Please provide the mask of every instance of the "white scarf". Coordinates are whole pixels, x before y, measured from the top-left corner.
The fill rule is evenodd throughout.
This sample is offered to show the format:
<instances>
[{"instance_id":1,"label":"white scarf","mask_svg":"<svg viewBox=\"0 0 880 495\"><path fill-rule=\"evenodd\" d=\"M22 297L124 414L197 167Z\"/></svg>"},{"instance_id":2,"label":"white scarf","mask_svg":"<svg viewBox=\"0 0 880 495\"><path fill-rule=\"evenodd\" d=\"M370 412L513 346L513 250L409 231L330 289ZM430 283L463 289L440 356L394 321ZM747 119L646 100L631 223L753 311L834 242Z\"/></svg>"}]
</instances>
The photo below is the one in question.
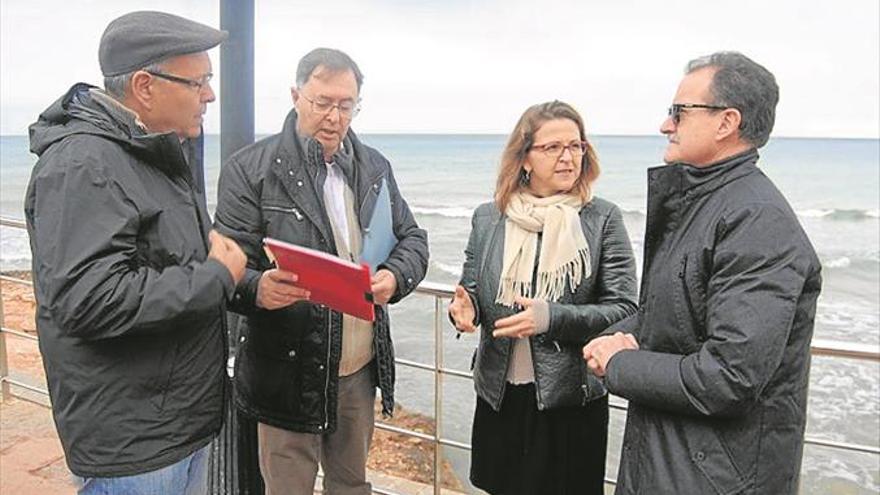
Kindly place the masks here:
<instances>
[{"instance_id":1,"label":"white scarf","mask_svg":"<svg viewBox=\"0 0 880 495\"><path fill-rule=\"evenodd\" d=\"M503 263L496 303L513 308L516 295L551 301L560 300L567 284L574 290L582 280L591 274L590 251L580 224L579 211L585 202L573 194L559 194L544 198L537 197L527 192L520 191L512 194L506 213ZM541 251L537 266L537 287L532 296L532 283L539 232L543 232Z\"/></svg>"}]
</instances>

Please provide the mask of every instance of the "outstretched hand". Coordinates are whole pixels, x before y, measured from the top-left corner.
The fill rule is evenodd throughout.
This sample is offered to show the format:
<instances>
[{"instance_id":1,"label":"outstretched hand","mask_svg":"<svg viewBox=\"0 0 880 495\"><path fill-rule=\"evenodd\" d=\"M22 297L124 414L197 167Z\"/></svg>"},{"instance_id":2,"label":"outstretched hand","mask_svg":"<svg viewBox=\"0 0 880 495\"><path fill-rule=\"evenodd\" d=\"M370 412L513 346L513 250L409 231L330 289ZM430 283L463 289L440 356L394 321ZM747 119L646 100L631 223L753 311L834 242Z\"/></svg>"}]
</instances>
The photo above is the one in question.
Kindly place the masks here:
<instances>
[{"instance_id":1,"label":"outstretched hand","mask_svg":"<svg viewBox=\"0 0 880 495\"><path fill-rule=\"evenodd\" d=\"M534 299L517 296L514 303L523 308L523 310L515 314L495 321L493 336L497 338L503 337L518 338L523 338L528 337L537 333L537 324L535 316L535 311L533 307L535 301Z\"/></svg>"},{"instance_id":2,"label":"outstretched hand","mask_svg":"<svg viewBox=\"0 0 880 495\"><path fill-rule=\"evenodd\" d=\"M456 285L455 292L453 298L447 309L454 322L456 329L462 332L466 332L471 333L477 330L473 322L476 312L470 297L461 285Z\"/></svg>"}]
</instances>

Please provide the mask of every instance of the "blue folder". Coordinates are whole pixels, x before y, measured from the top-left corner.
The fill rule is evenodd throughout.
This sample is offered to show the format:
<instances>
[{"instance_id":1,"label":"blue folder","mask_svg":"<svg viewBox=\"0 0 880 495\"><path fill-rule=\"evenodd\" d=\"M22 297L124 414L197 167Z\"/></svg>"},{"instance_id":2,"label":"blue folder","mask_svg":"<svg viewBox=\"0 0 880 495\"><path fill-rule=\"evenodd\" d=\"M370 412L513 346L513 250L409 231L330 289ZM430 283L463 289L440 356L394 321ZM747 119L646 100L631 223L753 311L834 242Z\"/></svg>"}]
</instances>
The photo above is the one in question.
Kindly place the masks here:
<instances>
[{"instance_id":1,"label":"blue folder","mask_svg":"<svg viewBox=\"0 0 880 495\"><path fill-rule=\"evenodd\" d=\"M386 261L392 250L396 245L398 240L394 234L390 196L387 183L383 178L369 225L366 229L363 237L360 261L368 264L372 273L375 273L378 266Z\"/></svg>"}]
</instances>

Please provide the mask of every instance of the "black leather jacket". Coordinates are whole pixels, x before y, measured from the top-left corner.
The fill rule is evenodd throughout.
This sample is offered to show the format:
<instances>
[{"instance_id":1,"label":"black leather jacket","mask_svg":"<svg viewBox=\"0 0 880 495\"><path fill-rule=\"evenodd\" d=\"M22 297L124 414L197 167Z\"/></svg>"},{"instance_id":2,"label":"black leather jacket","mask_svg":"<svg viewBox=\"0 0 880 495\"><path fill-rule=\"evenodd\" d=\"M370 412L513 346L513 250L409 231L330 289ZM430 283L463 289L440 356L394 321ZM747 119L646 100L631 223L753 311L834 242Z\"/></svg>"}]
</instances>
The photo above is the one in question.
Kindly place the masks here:
<instances>
[{"instance_id":1,"label":"black leather jacket","mask_svg":"<svg viewBox=\"0 0 880 495\"><path fill-rule=\"evenodd\" d=\"M535 376L538 408L542 410L563 406L581 405L607 394L601 382L588 372L582 356L582 347L588 340L614 323L636 312L636 288L635 261L620 210L610 202L595 197L579 213L582 228L590 248L592 272L574 291L567 290L560 301L549 303L550 318L548 332L530 337ZM495 409L499 410L505 387L507 370L513 343L513 339L492 337L495 320L514 314L513 310L495 303L501 269L506 217L501 215L494 203L486 203L475 211L460 284L469 292L477 310L477 320L481 326L479 346L476 351L474 365L474 381L477 394ZM541 242L553 242L545 238Z\"/></svg>"},{"instance_id":2,"label":"black leather jacket","mask_svg":"<svg viewBox=\"0 0 880 495\"><path fill-rule=\"evenodd\" d=\"M267 236L336 255L334 240L318 183L326 172L320 144L313 139L305 140L306 150L296 135L296 114L291 110L281 133L264 139L237 152L222 169L219 184L215 226L221 232L237 240L248 256L247 273L237 288L231 309L243 315L239 350L235 365L235 402L240 409L264 423L294 431L313 433L333 432L336 427L338 368L341 353L342 315L322 305L302 302L274 311L259 309L256 305L256 290L261 273L272 266L262 249L262 238ZM379 152L360 143L350 130L344 144L352 152L350 167L357 212L362 231L369 223L383 179L388 184L392 206L393 228L398 243L382 266L395 274L397 290L390 303L396 302L416 288L427 271L428 251L426 231L419 228L407 204L400 194L389 163ZM377 305L374 329L374 351L384 413L393 412L394 356L386 309Z\"/></svg>"},{"instance_id":3,"label":"black leather jacket","mask_svg":"<svg viewBox=\"0 0 880 495\"><path fill-rule=\"evenodd\" d=\"M681 164L663 166L649 170L648 207L644 270L639 313L607 330L631 332L637 337L641 350L619 352L608 363L606 382L609 391L630 401L617 488L619 494L796 494L805 427L811 337L821 281L819 260L787 201L756 165L758 154L753 150L705 168L696 168Z\"/></svg>"}]
</instances>

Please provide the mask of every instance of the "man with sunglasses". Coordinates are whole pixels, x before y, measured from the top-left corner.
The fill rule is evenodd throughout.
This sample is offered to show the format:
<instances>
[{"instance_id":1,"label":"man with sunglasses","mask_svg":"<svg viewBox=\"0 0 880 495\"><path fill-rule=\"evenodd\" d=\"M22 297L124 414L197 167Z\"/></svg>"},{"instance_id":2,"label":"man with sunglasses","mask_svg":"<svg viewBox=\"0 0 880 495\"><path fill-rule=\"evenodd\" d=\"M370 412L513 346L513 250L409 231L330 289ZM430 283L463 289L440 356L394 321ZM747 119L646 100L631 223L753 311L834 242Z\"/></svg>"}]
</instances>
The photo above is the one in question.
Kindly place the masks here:
<instances>
[{"instance_id":1,"label":"man with sunglasses","mask_svg":"<svg viewBox=\"0 0 880 495\"><path fill-rule=\"evenodd\" d=\"M817 300L821 287L820 262L788 202L757 166L759 148L767 142L774 123L779 91L773 75L759 64L736 52L719 52L690 62L661 131L669 139L664 158L667 165L649 170L647 219L639 313L617 324L585 346L583 355L591 371L604 378L609 391L630 401L616 494L746 493L797 494L805 425L810 349Z\"/></svg>"},{"instance_id":2,"label":"man with sunglasses","mask_svg":"<svg viewBox=\"0 0 880 495\"><path fill-rule=\"evenodd\" d=\"M257 420L260 468L268 494L312 493L319 465L323 468L324 494L368 494L371 490L365 467L372 434L376 385L381 389L383 413L390 415L393 409L394 363L386 305L398 301L415 289L427 271L428 251L426 233L417 224L397 186L389 162L378 151L363 144L349 126L359 110L362 75L354 60L339 50L318 48L305 55L297 66L295 87L290 90L294 105L280 133L253 144L232 156L221 173L215 222L220 231L238 240L248 255L248 270L237 288L233 310L244 315L235 373L235 402L240 409ZM377 317L372 323L308 302L308 292L297 286L297 274L275 269L262 248L262 238L271 237L328 253L358 263L370 230L394 243L387 258L377 264L372 280L372 295ZM372 224L373 212L383 207L392 220L379 226Z\"/></svg>"},{"instance_id":3,"label":"man with sunglasses","mask_svg":"<svg viewBox=\"0 0 880 495\"><path fill-rule=\"evenodd\" d=\"M207 104L215 100L210 84L211 64L206 51L223 41L228 33L174 15L157 12L133 12L110 22L100 40L99 57L105 91L79 82L46 110L30 128L31 150L39 156L28 187L25 209L32 250L37 326L57 430L71 471L75 474L80 494L206 493L209 446L222 425L225 382L225 302L244 273L246 257L234 241L213 231L207 214L199 137Z\"/></svg>"}]
</instances>

